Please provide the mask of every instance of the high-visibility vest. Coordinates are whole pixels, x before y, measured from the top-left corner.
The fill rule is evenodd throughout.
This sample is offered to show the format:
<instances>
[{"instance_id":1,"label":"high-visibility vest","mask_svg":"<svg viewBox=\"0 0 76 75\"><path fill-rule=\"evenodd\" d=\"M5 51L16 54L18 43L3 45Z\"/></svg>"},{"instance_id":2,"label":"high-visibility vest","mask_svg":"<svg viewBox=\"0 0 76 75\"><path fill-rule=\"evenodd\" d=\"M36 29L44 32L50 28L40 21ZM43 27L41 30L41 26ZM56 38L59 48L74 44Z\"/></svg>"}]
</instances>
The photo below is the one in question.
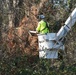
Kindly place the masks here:
<instances>
[{"instance_id":1,"label":"high-visibility vest","mask_svg":"<svg viewBox=\"0 0 76 75\"><path fill-rule=\"evenodd\" d=\"M36 27L36 32L37 30L40 34L44 34L49 33L49 29L47 28L46 23L44 20L41 20L38 24L37 29Z\"/></svg>"}]
</instances>

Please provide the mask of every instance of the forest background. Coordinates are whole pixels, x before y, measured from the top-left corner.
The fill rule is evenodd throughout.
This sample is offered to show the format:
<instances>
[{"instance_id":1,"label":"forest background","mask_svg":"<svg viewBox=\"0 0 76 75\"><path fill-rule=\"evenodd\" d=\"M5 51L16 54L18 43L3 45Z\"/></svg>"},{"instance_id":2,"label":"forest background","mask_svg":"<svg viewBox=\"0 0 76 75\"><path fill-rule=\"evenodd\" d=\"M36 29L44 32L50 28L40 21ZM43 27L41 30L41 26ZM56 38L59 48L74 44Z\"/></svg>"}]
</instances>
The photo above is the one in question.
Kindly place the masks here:
<instances>
[{"instance_id":1,"label":"forest background","mask_svg":"<svg viewBox=\"0 0 76 75\"><path fill-rule=\"evenodd\" d=\"M58 53L60 54L59 58L54 60L50 59L40 59L38 56L38 44L37 35L31 35L29 34L29 30L35 30L37 26L38 20L37 15L38 17L38 14L42 13L46 16L46 20L50 23L50 30L51 32L55 32L57 33L59 29L63 26L66 20L69 16L73 10L76 6L76 0L0 0L0 75L76 75L76 33L76 25L74 25L66 37L65 46L65 53L61 52Z\"/></svg>"}]
</instances>

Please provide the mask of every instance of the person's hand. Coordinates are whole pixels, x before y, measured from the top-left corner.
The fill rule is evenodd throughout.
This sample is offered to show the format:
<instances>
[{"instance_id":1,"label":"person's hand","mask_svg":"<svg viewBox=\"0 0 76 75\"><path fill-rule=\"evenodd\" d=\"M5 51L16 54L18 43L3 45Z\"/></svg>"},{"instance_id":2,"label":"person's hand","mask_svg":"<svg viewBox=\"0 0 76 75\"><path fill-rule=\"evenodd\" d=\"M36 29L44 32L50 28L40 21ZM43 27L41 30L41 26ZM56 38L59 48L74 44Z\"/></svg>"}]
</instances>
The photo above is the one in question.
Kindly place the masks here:
<instances>
[{"instance_id":1,"label":"person's hand","mask_svg":"<svg viewBox=\"0 0 76 75\"><path fill-rule=\"evenodd\" d=\"M36 31L37 34L40 32Z\"/></svg>"}]
</instances>

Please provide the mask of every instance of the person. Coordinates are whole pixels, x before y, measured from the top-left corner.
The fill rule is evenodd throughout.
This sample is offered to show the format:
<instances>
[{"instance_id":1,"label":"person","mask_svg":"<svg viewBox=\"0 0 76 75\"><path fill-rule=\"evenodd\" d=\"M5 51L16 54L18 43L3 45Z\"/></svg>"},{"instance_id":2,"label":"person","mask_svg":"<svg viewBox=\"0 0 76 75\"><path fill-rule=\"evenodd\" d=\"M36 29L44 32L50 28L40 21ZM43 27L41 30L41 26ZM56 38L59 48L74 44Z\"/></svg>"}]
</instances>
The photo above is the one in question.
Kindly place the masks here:
<instances>
[{"instance_id":1,"label":"person","mask_svg":"<svg viewBox=\"0 0 76 75\"><path fill-rule=\"evenodd\" d=\"M45 16L42 14L40 15L39 16L39 20L40 20L36 29L37 33L44 34L50 33L49 32L48 24L45 20Z\"/></svg>"}]
</instances>

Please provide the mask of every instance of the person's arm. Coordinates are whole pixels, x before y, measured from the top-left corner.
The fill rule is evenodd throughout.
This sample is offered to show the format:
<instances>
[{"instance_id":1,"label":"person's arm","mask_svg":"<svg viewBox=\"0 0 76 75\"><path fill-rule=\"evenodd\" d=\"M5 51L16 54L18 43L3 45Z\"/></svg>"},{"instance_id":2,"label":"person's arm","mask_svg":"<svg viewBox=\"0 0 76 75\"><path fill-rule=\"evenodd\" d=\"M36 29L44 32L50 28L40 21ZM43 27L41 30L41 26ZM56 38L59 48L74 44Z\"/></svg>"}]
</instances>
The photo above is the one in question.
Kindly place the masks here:
<instances>
[{"instance_id":1,"label":"person's arm","mask_svg":"<svg viewBox=\"0 0 76 75\"><path fill-rule=\"evenodd\" d=\"M40 23L38 23L38 25L36 29L37 32L40 32Z\"/></svg>"}]
</instances>

